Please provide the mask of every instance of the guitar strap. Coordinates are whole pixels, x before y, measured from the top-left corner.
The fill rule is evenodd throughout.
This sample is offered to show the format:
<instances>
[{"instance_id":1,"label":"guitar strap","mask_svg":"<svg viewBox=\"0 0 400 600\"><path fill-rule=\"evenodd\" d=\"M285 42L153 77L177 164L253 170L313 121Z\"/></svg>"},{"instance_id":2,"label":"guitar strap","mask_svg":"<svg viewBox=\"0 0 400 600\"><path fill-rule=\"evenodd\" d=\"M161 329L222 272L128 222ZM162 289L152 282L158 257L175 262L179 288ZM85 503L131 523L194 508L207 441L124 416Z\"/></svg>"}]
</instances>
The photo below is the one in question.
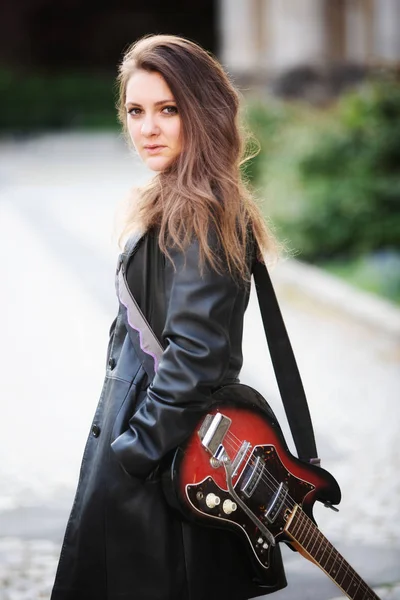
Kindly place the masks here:
<instances>
[{"instance_id":1,"label":"guitar strap","mask_svg":"<svg viewBox=\"0 0 400 600\"><path fill-rule=\"evenodd\" d=\"M263 263L256 261L253 266L253 273L264 329L277 382L288 421L299 458L317 465L321 464L317 452L312 422L304 389L291 344L267 268Z\"/></svg>"},{"instance_id":2,"label":"guitar strap","mask_svg":"<svg viewBox=\"0 0 400 600\"><path fill-rule=\"evenodd\" d=\"M299 458L308 462L319 465L320 461L317 454L314 433L306 397L293 351L279 307L275 292L266 267L262 262L255 262L253 266L253 273L262 319L272 361L278 385L290 428ZM129 249L120 258L117 269L116 286L120 301L126 311L130 338L144 369L151 381L162 355L163 349L128 288L125 273L125 269L129 255Z\"/></svg>"}]
</instances>

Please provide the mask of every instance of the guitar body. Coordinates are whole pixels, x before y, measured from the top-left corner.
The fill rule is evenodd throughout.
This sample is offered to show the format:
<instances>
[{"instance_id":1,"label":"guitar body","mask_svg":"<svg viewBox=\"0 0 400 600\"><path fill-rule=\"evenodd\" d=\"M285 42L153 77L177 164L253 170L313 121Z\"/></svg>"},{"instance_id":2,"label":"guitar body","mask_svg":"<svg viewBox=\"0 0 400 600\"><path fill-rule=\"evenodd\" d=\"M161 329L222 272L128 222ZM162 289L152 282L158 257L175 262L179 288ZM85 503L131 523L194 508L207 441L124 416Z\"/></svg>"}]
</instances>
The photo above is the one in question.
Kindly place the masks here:
<instances>
[{"instance_id":1,"label":"guitar body","mask_svg":"<svg viewBox=\"0 0 400 600\"><path fill-rule=\"evenodd\" d=\"M220 444L227 452L235 469L231 480L235 496L229 490L224 466L204 446L199 433L202 423L183 447L178 448L174 455L167 478L166 494L171 504L180 510L188 517L206 525L228 528L240 535L247 546L259 576L267 578L271 562L271 549L276 542L285 541L294 549L300 549L287 531L287 526L296 505L313 521L312 508L316 500L333 505L340 502L341 494L337 482L327 471L314 465L304 463L290 453L280 428L269 406L259 393L246 385L234 384L222 388L213 395L214 405L207 419L221 413L231 422ZM211 434L204 431L205 438Z\"/></svg>"},{"instance_id":2,"label":"guitar body","mask_svg":"<svg viewBox=\"0 0 400 600\"><path fill-rule=\"evenodd\" d=\"M274 559L273 548L281 540L322 569L351 600L380 600L376 594L317 528L312 514L313 504L318 500L331 507L340 502L341 492L335 479L324 469L301 461L290 453L273 412L259 393L246 385L234 384L223 387L213 395L214 404L185 445L176 450L169 471L164 474L165 491L170 503L192 519L207 525L230 529L240 535L247 547L260 580L268 585L273 574Z\"/></svg>"}]
</instances>

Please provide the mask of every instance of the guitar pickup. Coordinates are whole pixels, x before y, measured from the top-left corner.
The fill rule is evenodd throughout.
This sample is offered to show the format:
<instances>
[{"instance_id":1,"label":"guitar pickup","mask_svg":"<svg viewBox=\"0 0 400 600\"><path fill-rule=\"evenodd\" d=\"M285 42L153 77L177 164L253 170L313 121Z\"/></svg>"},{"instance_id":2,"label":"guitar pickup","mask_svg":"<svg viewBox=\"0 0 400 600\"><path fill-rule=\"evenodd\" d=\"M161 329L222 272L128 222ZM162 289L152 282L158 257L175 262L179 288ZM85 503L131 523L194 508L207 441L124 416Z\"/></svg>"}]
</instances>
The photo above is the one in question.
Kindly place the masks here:
<instances>
[{"instance_id":1,"label":"guitar pickup","mask_svg":"<svg viewBox=\"0 0 400 600\"><path fill-rule=\"evenodd\" d=\"M264 516L269 523L273 523L282 507L286 499L288 492L287 486L283 483L281 483L277 491L268 507L267 511L264 514Z\"/></svg>"},{"instance_id":2,"label":"guitar pickup","mask_svg":"<svg viewBox=\"0 0 400 600\"><path fill-rule=\"evenodd\" d=\"M254 492L260 481L264 471L264 464L260 457L257 458L253 467L249 467L249 472L248 476L246 480L241 487L241 490L246 497L250 498Z\"/></svg>"},{"instance_id":3,"label":"guitar pickup","mask_svg":"<svg viewBox=\"0 0 400 600\"><path fill-rule=\"evenodd\" d=\"M250 443L246 441L244 441L241 446L234 459L232 462L232 477L233 477L237 474L240 467L249 450L252 447Z\"/></svg>"},{"instance_id":4,"label":"guitar pickup","mask_svg":"<svg viewBox=\"0 0 400 600\"><path fill-rule=\"evenodd\" d=\"M213 457L217 457L221 452L222 443L227 432L232 422L231 419L218 412L215 415L207 414L200 428L198 433L203 447L209 451Z\"/></svg>"}]
</instances>

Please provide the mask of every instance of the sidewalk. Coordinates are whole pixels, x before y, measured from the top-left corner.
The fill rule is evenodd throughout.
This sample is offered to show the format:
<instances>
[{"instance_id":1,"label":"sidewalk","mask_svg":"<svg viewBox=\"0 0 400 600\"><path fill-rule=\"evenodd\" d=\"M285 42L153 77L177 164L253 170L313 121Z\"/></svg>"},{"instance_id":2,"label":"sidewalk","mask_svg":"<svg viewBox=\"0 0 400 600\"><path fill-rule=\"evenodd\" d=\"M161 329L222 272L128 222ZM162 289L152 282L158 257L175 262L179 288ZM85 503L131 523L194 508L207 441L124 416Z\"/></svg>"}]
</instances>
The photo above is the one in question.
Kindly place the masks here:
<instances>
[{"instance_id":1,"label":"sidewalk","mask_svg":"<svg viewBox=\"0 0 400 600\"><path fill-rule=\"evenodd\" d=\"M0 295L0 326L3 336L0 358L6 374L0 382L0 600L35 600L48 597L59 553L62 536L74 492L82 451L102 380L108 329L116 309L113 286L116 251L111 235L114 209L129 187L148 176L132 160L122 142L112 135L85 136L77 135L36 138L24 143L0 143L0 253L14 260L1 260L0 274L6 293ZM400 452L398 444L400 424L400 347L399 310L345 286L333 278L293 261L277 266L272 275L309 401L322 465L340 482L343 498L338 515L317 505L314 514L321 530L368 583L386 600L400 600L400 561ZM246 317L242 381L257 388L271 402L293 451L268 354L254 295ZM290 586L274 596L278 600L326 600L339 597L338 588L315 566L288 550L284 558Z\"/></svg>"},{"instance_id":2,"label":"sidewalk","mask_svg":"<svg viewBox=\"0 0 400 600\"><path fill-rule=\"evenodd\" d=\"M48 599L50 595L59 553L59 545L47 540L24 541L19 538L6 538L0 540L0 600L35 600ZM381 600L400 600L400 583L378 586L374 590ZM277 599L279 594L287 594L290 588L272 596ZM305 597L299 595L299 589L292 597L297 599ZM346 596L336 596L333 600L340 600Z\"/></svg>"}]
</instances>

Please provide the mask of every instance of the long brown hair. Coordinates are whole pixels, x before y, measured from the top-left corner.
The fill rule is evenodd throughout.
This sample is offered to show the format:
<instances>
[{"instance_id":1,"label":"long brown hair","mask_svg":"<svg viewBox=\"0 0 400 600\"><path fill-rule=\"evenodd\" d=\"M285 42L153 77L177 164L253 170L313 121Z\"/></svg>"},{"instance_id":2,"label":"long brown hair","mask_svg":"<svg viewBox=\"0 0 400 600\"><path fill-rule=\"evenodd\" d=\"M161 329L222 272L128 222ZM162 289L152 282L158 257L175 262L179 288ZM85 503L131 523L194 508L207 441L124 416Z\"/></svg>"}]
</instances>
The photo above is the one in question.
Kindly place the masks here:
<instances>
[{"instance_id":1,"label":"long brown hair","mask_svg":"<svg viewBox=\"0 0 400 600\"><path fill-rule=\"evenodd\" d=\"M139 196L131 205L122 235L124 237L138 224L146 230L157 225L159 229L159 246L168 257L168 247L173 244L184 250L194 236L199 240L201 264L207 260L214 269L219 270L225 262L231 273L237 273L244 279L250 279L246 263L246 251L249 232L255 237L262 252L274 252L276 244L242 176L240 167L245 150L238 119L239 101L238 94L218 61L198 45L186 39L170 35L151 35L138 40L126 51L119 69L119 117L125 131L127 116L125 105L127 83L135 71L140 69L161 74L172 92L180 115L183 135L183 150L174 163L164 171L156 175L148 185L140 189ZM223 256L219 256L210 248L208 232L212 228L216 231Z\"/></svg>"}]
</instances>

